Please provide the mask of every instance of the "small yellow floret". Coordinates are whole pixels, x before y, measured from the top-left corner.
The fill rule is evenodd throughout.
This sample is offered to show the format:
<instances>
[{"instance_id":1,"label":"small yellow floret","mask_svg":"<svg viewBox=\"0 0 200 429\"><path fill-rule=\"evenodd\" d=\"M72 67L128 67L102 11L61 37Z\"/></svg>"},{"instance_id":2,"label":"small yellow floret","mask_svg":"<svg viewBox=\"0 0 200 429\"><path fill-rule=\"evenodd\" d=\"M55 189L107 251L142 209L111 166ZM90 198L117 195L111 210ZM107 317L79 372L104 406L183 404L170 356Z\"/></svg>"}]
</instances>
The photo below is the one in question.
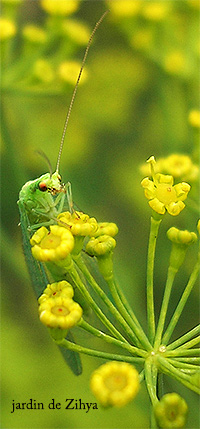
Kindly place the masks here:
<instances>
[{"instance_id":1,"label":"small yellow floret","mask_svg":"<svg viewBox=\"0 0 200 429\"><path fill-rule=\"evenodd\" d=\"M200 128L200 110L194 110L190 111L188 119L190 124L194 127L196 128Z\"/></svg>"},{"instance_id":2,"label":"small yellow floret","mask_svg":"<svg viewBox=\"0 0 200 429\"><path fill-rule=\"evenodd\" d=\"M143 12L143 16L147 19L154 21L160 21L166 18L166 17L171 10L171 6L170 3L161 1L157 2L158 1L154 1L152 2L144 2Z\"/></svg>"},{"instance_id":3,"label":"small yellow floret","mask_svg":"<svg viewBox=\"0 0 200 429\"><path fill-rule=\"evenodd\" d=\"M6 18L1 17L0 20L0 40L3 41L13 37L16 33L16 28L15 23L10 20Z\"/></svg>"},{"instance_id":4,"label":"small yellow floret","mask_svg":"<svg viewBox=\"0 0 200 429\"><path fill-rule=\"evenodd\" d=\"M63 281L52 283L47 285L47 287L43 292L43 294L39 297L38 302L40 304L45 300L49 298L56 298L59 296L64 296L68 298L73 298L74 294L74 292L73 288L70 283L64 280Z\"/></svg>"},{"instance_id":5,"label":"small yellow floret","mask_svg":"<svg viewBox=\"0 0 200 429\"><path fill-rule=\"evenodd\" d=\"M141 8L140 1L134 0L119 0L115 1L111 0L112 1L108 1L108 6L110 10L114 15L122 17L134 16L135 15L139 12L140 8Z\"/></svg>"},{"instance_id":6,"label":"small yellow floret","mask_svg":"<svg viewBox=\"0 0 200 429\"><path fill-rule=\"evenodd\" d=\"M63 82L66 82L71 84L74 86L77 80L81 65L78 61L63 61L59 66L58 71L58 75ZM88 75L87 72L87 68L84 68L81 77L80 82L81 84L86 80Z\"/></svg>"},{"instance_id":7,"label":"small yellow floret","mask_svg":"<svg viewBox=\"0 0 200 429\"><path fill-rule=\"evenodd\" d=\"M98 237L102 235L108 235L112 237L114 237L118 232L118 228L116 224L115 223L107 222L99 222L97 231L93 234L94 237Z\"/></svg>"},{"instance_id":8,"label":"small yellow floret","mask_svg":"<svg viewBox=\"0 0 200 429\"><path fill-rule=\"evenodd\" d=\"M45 11L51 15L56 15L65 16L70 14L76 11L79 5L79 1L75 0L41 0L41 6Z\"/></svg>"},{"instance_id":9,"label":"small yellow floret","mask_svg":"<svg viewBox=\"0 0 200 429\"><path fill-rule=\"evenodd\" d=\"M46 227L41 227L33 236L30 241L32 248L32 253L35 259L45 262L52 261L56 261L64 259L68 256L73 249L74 245L74 238L71 232L64 228L57 225L50 226L50 232Z\"/></svg>"},{"instance_id":10,"label":"small yellow floret","mask_svg":"<svg viewBox=\"0 0 200 429\"><path fill-rule=\"evenodd\" d=\"M79 22L81 21L70 19L66 19L62 24L63 34L68 36L69 37L75 42L80 45L86 45L88 42L90 35L90 31L88 27L83 23Z\"/></svg>"},{"instance_id":11,"label":"small yellow floret","mask_svg":"<svg viewBox=\"0 0 200 429\"><path fill-rule=\"evenodd\" d=\"M135 397L139 389L139 375L137 371L131 364L123 362L109 362L101 366L93 373L91 377L90 386L92 391L96 397L104 407L111 406L121 407L127 404L131 400Z\"/></svg>"},{"instance_id":12,"label":"small yellow floret","mask_svg":"<svg viewBox=\"0 0 200 429\"><path fill-rule=\"evenodd\" d=\"M184 182L174 185L173 186L174 181L173 176L169 175L164 175L160 173L155 173L154 166L156 160L152 157L148 160L151 166L151 171L153 180L151 180L147 177L142 180L141 184L144 189L145 194L146 198L150 200L149 203L150 207L155 211L160 214L164 214L166 210L170 214L174 216L178 215L182 211L185 206L183 202L187 197L188 193L190 189L190 185Z\"/></svg>"},{"instance_id":13,"label":"small yellow floret","mask_svg":"<svg viewBox=\"0 0 200 429\"><path fill-rule=\"evenodd\" d=\"M106 255L110 253L116 246L116 242L114 238L108 235L102 235L96 238L91 238L88 242L86 246L86 252L92 256L97 256L95 257Z\"/></svg>"},{"instance_id":14,"label":"small yellow floret","mask_svg":"<svg viewBox=\"0 0 200 429\"><path fill-rule=\"evenodd\" d=\"M193 243L197 241L197 236L194 232L190 232L187 230L179 230L178 228L172 227L167 231L167 235L168 237L173 243L182 244L188 245Z\"/></svg>"},{"instance_id":15,"label":"small yellow floret","mask_svg":"<svg viewBox=\"0 0 200 429\"><path fill-rule=\"evenodd\" d=\"M68 210L67 212L60 213L57 218L62 226L66 226L71 232L74 236L92 236L96 232L98 228L98 224L95 218L91 218L86 214L81 212L75 211L71 214Z\"/></svg>"},{"instance_id":16,"label":"small yellow floret","mask_svg":"<svg viewBox=\"0 0 200 429\"><path fill-rule=\"evenodd\" d=\"M29 42L38 43L38 44L43 43L46 41L47 37L47 35L45 31L41 28L37 26L33 25L29 24L31 25L26 25L23 29L22 33L25 39L29 41Z\"/></svg>"},{"instance_id":17,"label":"small yellow floret","mask_svg":"<svg viewBox=\"0 0 200 429\"><path fill-rule=\"evenodd\" d=\"M168 393L163 396L157 403L154 407L154 411L157 422L160 428L183 428L185 425L186 418L188 410L188 407L184 399L176 393Z\"/></svg>"},{"instance_id":18,"label":"small yellow floret","mask_svg":"<svg viewBox=\"0 0 200 429\"><path fill-rule=\"evenodd\" d=\"M164 60L164 67L167 72L172 74L176 74L182 72L186 69L186 59L184 54L180 51L174 51L166 55L166 56Z\"/></svg>"},{"instance_id":19,"label":"small yellow floret","mask_svg":"<svg viewBox=\"0 0 200 429\"><path fill-rule=\"evenodd\" d=\"M54 328L66 329L71 328L77 324L80 320L82 316L82 309L79 304L75 302L71 299L61 295L58 297L49 298L41 302L39 309L39 316L42 323L49 327Z\"/></svg>"}]
</instances>

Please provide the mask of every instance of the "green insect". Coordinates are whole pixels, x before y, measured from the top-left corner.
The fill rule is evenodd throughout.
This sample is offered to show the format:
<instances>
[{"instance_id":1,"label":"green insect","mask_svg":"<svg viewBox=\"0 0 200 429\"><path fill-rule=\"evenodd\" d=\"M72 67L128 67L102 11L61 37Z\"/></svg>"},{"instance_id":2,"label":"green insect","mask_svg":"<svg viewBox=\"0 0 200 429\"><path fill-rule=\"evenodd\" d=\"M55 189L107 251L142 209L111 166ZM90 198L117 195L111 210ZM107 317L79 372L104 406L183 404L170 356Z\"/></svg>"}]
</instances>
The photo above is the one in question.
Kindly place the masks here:
<instances>
[{"instance_id":1,"label":"green insect","mask_svg":"<svg viewBox=\"0 0 200 429\"><path fill-rule=\"evenodd\" d=\"M61 213L67 202L68 209L72 212L73 208L71 185L69 182L65 185L62 181L59 171L60 162L67 128L72 108L83 69L93 37L97 29L108 12L106 11L96 24L92 32L86 48L82 63L73 93L67 115L65 121L57 161L56 171L52 173L50 165L46 155L42 154L46 159L50 168L50 172L44 174L35 180L29 181L23 186L19 194L18 204L20 215L20 227L21 225L24 252L26 261L37 298L39 297L49 282L45 269L42 263L34 259L31 252L30 239L33 231L42 226L47 226L56 223L56 219L59 213ZM64 349L59 347L66 361L76 376L82 373L82 369L81 362L78 353ZM68 339L73 341L72 333L68 333Z\"/></svg>"}]
</instances>

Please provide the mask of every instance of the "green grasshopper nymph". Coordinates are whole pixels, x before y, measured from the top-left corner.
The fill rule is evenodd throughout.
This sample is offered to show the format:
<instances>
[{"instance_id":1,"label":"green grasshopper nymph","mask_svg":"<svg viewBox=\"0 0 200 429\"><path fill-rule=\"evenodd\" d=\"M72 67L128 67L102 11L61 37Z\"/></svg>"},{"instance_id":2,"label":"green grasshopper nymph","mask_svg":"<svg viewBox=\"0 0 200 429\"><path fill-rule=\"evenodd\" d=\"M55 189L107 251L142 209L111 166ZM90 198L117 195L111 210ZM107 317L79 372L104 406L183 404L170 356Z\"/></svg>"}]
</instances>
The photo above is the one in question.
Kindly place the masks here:
<instances>
[{"instance_id":1,"label":"green grasshopper nymph","mask_svg":"<svg viewBox=\"0 0 200 429\"><path fill-rule=\"evenodd\" d=\"M61 157L67 128L72 108L81 76L86 60L88 53L94 34L108 12L107 10L95 25L88 42L77 79L72 96L67 115L65 121L57 161L56 170L53 174L50 167L50 173L46 173L34 180L26 182L19 193L18 205L20 214L20 220L25 258L35 292L38 298L44 290L49 282L48 276L44 264L33 258L31 250L30 239L33 231L43 226L48 226L57 223L57 216L61 213L66 202L70 211L73 212L73 205L71 189L71 185L69 182L65 185L62 181L59 171ZM66 361L74 373L78 376L82 371L81 362L78 353L59 347ZM68 332L67 337L73 341L72 333ZM43 154L49 164L48 158Z\"/></svg>"}]
</instances>

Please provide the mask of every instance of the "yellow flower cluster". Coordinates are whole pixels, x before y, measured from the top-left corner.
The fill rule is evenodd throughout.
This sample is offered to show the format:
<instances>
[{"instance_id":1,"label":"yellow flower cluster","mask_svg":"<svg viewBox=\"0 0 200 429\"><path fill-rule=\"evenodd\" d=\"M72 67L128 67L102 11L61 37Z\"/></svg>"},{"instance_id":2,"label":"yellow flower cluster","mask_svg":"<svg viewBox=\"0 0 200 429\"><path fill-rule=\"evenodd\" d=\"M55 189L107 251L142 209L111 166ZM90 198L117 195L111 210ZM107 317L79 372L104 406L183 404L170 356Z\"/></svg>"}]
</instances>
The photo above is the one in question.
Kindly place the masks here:
<instances>
[{"instance_id":1,"label":"yellow flower cluster","mask_svg":"<svg viewBox=\"0 0 200 429\"><path fill-rule=\"evenodd\" d=\"M69 329L77 324L80 320L82 316L82 309L79 304L73 301L73 288L67 281L62 281L57 283L49 284L41 296L38 301L39 305L39 317L41 322L47 326L51 328L59 328L63 330Z\"/></svg>"},{"instance_id":2,"label":"yellow flower cluster","mask_svg":"<svg viewBox=\"0 0 200 429\"><path fill-rule=\"evenodd\" d=\"M15 36L17 30L15 24L9 19L5 18L1 17L3 18L0 18L0 40L3 41L11 38L14 36Z\"/></svg>"},{"instance_id":3,"label":"yellow flower cluster","mask_svg":"<svg viewBox=\"0 0 200 429\"><path fill-rule=\"evenodd\" d=\"M79 1L75 0L49 0L41 0L41 6L48 14L52 15L65 16L70 14L74 12L78 9L79 3Z\"/></svg>"},{"instance_id":4,"label":"yellow flower cluster","mask_svg":"<svg viewBox=\"0 0 200 429\"><path fill-rule=\"evenodd\" d=\"M96 232L98 228L98 224L95 218L90 218L88 215L81 212L75 211L72 214L68 211L62 213L58 215L57 220L58 218L58 223L62 226L66 226L71 232L74 236L92 236Z\"/></svg>"},{"instance_id":5,"label":"yellow flower cluster","mask_svg":"<svg viewBox=\"0 0 200 429\"><path fill-rule=\"evenodd\" d=\"M105 364L101 366L93 373L91 377L90 386L92 391L96 397L100 402L102 406L106 407L111 406L121 407L127 404L131 400L135 397L139 389L139 375L137 371L131 364L123 362L117 362L113 361Z\"/></svg>"},{"instance_id":6,"label":"yellow flower cluster","mask_svg":"<svg viewBox=\"0 0 200 429\"><path fill-rule=\"evenodd\" d=\"M176 179L187 181L194 181L198 179L199 173L199 166L193 163L190 156L184 154L174 153L164 158L158 158L154 166L154 172L159 173L170 174ZM140 167L140 171L144 174L148 174L149 169L149 165L145 163L145 164Z\"/></svg>"}]
</instances>

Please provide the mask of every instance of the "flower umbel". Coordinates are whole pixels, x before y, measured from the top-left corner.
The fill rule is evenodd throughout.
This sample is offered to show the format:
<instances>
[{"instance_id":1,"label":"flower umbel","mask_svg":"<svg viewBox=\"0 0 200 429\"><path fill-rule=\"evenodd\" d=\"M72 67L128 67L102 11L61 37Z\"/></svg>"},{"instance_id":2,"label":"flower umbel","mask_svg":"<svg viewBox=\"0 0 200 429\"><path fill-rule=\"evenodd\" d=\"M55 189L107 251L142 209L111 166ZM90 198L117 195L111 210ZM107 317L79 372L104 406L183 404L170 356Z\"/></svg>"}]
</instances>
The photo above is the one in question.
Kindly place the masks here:
<instances>
[{"instance_id":1,"label":"flower umbel","mask_svg":"<svg viewBox=\"0 0 200 429\"><path fill-rule=\"evenodd\" d=\"M178 215L183 209L186 205L182 202L187 198L188 193L190 189L190 185L184 182L174 185L174 181L173 177L169 175L165 175L158 173L155 174L154 169L155 160L153 156L146 162L149 162L151 166L152 176L152 181L148 177L143 179L141 183L142 186L145 190L145 195L149 202L150 207L156 212L162 215L167 211L170 214L174 216Z\"/></svg>"},{"instance_id":2,"label":"flower umbel","mask_svg":"<svg viewBox=\"0 0 200 429\"><path fill-rule=\"evenodd\" d=\"M68 256L73 249L74 245L74 240L73 236L70 231L64 228L57 225L50 226L50 232L46 227L42 227L36 231L30 241L32 248L32 253L35 259L45 262L52 261L56 261L64 259Z\"/></svg>"},{"instance_id":3,"label":"flower umbel","mask_svg":"<svg viewBox=\"0 0 200 429\"><path fill-rule=\"evenodd\" d=\"M70 328L76 325L80 320L82 316L82 309L79 304L75 302L71 299L61 295L57 297L46 298L48 299L43 300L39 307L39 313L40 321L47 326L51 328L55 328L66 329Z\"/></svg>"},{"instance_id":4,"label":"flower umbel","mask_svg":"<svg viewBox=\"0 0 200 429\"><path fill-rule=\"evenodd\" d=\"M91 389L96 397L104 407L113 406L120 407L126 404L135 397L139 389L139 376L137 371L131 364L123 362L117 362L113 361L105 364L99 367L92 375L90 385Z\"/></svg>"},{"instance_id":5,"label":"flower umbel","mask_svg":"<svg viewBox=\"0 0 200 429\"><path fill-rule=\"evenodd\" d=\"M188 408L185 400L176 393L170 393L164 395L157 403L154 408L154 411L157 422L162 429L167 428L183 428L185 424Z\"/></svg>"}]
</instances>

